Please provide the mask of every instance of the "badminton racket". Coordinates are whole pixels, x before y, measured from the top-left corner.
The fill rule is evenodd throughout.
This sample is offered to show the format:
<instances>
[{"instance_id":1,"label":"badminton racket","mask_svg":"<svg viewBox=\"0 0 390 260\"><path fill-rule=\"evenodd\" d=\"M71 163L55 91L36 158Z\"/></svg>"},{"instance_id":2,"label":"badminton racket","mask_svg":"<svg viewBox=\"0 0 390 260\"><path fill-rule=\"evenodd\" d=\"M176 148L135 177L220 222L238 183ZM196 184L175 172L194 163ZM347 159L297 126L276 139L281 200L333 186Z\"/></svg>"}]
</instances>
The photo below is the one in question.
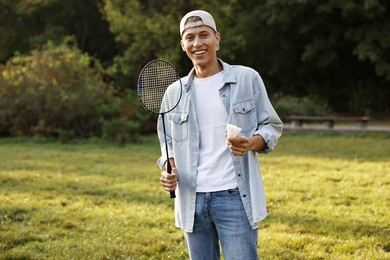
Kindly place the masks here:
<instances>
[{"instance_id":1,"label":"badminton racket","mask_svg":"<svg viewBox=\"0 0 390 260\"><path fill-rule=\"evenodd\" d=\"M161 116L163 128L164 138L167 160L167 172L171 175L172 168L169 160L167 140L164 117L165 114L173 110L178 104L182 95L182 85L179 74L174 66L165 60L157 59L151 61L144 66L141 71L138 79L137 90L139 99L143 107L150 112ZM170 198L175 198L175 191L170 191ZM178 80L178 84L168 89L169 86Z\"/></svg>"}]
</instances>

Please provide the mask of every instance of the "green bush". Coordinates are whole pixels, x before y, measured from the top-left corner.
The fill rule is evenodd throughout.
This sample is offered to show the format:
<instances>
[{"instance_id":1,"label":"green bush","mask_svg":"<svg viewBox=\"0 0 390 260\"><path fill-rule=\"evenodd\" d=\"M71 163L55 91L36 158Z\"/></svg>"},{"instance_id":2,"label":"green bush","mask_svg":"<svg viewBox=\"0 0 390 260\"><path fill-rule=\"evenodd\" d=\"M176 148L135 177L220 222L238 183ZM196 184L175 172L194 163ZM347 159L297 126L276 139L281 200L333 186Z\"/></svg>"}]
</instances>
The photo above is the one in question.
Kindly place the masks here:
<instances>
[{"instance_id":1,"label":"green bush","mask_svg":"<svg viewBox=\"0 0 390 260\"><path fill-rule=\"evenodd\" d=\"M140 124L136 122L132 121L126 120L123 118L119 118L106 122L103 126L103 138L108 141L116 143L123 144L131 142L133 143L138 141L140 137L140 133L136 131L139 128Z\"/></svg>"},{"instance_id":2,"label":"green bush","mask_svg":"<svg viewBox=\"0 0 390 260\"><path fill-rule=\"evenodd\" d=\"M307 97L300 98L296 97L288 96L284 96L276 99L276 102L273 104L280 117L283 119L291 115L309 115L313 116L318 115L325 115L331 113L331 111L325 103L317 101L311 98Z\"/></svg>"},{"instance_id":3,"label":"green bush","mask_svg":"<svg viewBox=\"0 0 390 260\"><path fill-rule=\"evenodd\" d=\"M142 134L148 133L155 132L155 125L156 121L151 114L145 111L141 106L135 91L133 90L128 90L121 96L120 111L121 117L113 119L114 120L104 122L103 129L103 138L108 141L121 144L128 143L133 143L137 142L140 138Z\"/></svg>"},{"instance_id":4,"label":"green bush","mask_svg":"<svg viewBox=\"0 0 390 260\"><path fill-rule=\"evenodd\" d=\"M41 50L35 50L30 55L24 56L17 54L4 65L0 65L0 135L18 136L23 135L38 135L59 137L64 140L72 138L87 138L93 136L102 136L105 130L104 136L115 136L114 131L124 131L128 134L137 133L138 129L142 124L134 124L131 128L132 123L126 120L136 120L137 116L132 104L127 102L113 92L110 84L104 81L104 70L98 61L83 53L76 47L72 39L68 39L59 46L53 46L50 42ZM126 141L131 139L125 137Z\"/></svg>"}]
</instances>

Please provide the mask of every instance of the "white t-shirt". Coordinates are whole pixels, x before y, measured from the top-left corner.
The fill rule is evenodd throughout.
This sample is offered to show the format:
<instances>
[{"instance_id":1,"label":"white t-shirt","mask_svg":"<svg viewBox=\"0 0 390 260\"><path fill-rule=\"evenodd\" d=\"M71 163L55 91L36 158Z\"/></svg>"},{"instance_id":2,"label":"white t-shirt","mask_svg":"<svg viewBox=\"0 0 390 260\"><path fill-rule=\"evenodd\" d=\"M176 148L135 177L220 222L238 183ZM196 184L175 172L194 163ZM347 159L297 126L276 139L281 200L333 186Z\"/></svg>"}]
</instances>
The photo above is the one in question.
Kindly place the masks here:
<instances>
[{"instance_id":1,"label":"white t-shirt","mask_svg":"<svg viewBox=\"0 0 390 260\"><path fill-rule=\"evenodd\" d=\"M226 143L226 128L228 117L227 112L223 104L219 94L219 89L223 87L223 70L215 75L205 78L194 78L195 104L196 114L200 135L200 142L196 192L211 192L237 188L237 182L232 159L231 154Z\"/></svg>"}]
</instances>

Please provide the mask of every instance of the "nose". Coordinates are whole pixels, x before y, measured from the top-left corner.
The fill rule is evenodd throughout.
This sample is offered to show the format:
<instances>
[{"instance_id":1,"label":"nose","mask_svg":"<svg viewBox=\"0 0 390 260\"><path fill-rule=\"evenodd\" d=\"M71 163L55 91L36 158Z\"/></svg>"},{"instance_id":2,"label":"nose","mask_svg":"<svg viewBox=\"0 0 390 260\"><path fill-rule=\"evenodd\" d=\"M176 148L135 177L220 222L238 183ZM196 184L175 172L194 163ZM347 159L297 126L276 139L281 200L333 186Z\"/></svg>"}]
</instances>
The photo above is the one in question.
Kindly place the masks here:
<instances>
[{"instance_id":1,"label":"nose","mask_svg":"<svg viewBox=\"0 0 390 260\"><path fill-rule=\"evenodd\" d=\"M202 41L200 37L196 36L194 40L194 46L201 46L202 45Z\"/></svg>"}]
</instances>

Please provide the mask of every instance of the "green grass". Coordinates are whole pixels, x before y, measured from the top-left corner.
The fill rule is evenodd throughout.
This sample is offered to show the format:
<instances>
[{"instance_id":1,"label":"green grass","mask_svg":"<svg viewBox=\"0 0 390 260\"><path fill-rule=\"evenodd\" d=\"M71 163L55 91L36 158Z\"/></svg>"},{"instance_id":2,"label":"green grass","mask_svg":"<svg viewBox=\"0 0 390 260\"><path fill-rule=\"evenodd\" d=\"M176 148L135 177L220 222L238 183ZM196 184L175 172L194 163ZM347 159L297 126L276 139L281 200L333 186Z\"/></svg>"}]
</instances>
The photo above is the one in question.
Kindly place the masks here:
<instances>
[{"instance_id":1,"label":"green grass","mask_svg":"<svg viewBox=\"0 0 390 260\"><path fill-rule=\"evenodd\" d=\"M159 186L159 170L155 163L159 155L158 143L155 136L143 138L142 143L120 147L97 142L65 144L50 142L40 142L33 139L0 139L0 259L188 259L182 232L174 227L173 212L173 201ZM310 135L284 134L276 150L268 155L260 155L270 217L260 223L258 252L262 259L390 259L390 136L385 134L335 135Z\"/></svg>"}]
</instances>

